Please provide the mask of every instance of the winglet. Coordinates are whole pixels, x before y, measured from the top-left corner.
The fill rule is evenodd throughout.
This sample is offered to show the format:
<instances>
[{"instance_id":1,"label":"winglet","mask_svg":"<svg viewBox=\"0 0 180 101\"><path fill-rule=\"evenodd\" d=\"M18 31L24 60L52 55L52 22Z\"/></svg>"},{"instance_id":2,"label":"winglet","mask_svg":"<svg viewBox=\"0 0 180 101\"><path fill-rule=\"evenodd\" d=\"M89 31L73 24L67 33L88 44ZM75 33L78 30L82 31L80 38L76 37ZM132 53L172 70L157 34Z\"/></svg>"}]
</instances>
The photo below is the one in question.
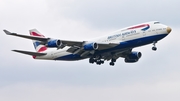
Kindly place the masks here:
<instances>
[{"instance_id":1,"label":"winglet","mask_svg":"<svg viewBox=\"0 0 180 101\"><path fill-rule=\"evenodd\" d=\"M17 33L11 33L11 32L7 30L3 30L7 35L12 35Z\"/></svg>"}]
</instances>

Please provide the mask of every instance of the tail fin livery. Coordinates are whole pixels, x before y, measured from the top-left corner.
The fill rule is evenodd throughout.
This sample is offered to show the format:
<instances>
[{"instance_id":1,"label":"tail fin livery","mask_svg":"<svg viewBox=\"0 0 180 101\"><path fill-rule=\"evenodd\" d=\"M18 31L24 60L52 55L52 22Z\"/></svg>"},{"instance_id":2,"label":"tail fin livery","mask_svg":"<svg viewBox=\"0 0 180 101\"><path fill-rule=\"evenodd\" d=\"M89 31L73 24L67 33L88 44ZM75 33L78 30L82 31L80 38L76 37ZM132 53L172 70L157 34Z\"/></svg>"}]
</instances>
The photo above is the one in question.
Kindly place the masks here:
<instances>
[{"instance_id":1,"label":"tail fin livery","mask_svg":"<svg viewBox=\"0 0 180 101\"><path fill-rule=\"evenodd\" d=\"M45 52L43 51L47 50L47 48L44 44L43 46L40 41L33 40L33 44L36 51L39 52ZM31 36L40 37L44 38L45 36L41 34L38 30L34 29L30 30L29 31Z\"/></svg>"}]
</instances>

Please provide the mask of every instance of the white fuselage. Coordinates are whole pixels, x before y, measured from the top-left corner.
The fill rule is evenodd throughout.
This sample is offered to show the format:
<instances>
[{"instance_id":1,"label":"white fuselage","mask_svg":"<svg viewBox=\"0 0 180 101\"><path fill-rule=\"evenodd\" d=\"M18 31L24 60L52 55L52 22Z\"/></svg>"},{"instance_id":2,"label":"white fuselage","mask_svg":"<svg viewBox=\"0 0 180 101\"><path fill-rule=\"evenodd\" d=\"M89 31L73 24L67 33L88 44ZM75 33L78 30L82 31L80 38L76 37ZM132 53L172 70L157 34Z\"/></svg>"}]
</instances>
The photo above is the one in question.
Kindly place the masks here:
<instances>
[{"instance_id":1,"label":"white fuselage","mask_svg":"<svg viewBox=\"0 0 180 101\"><path fill-rule=\"evenodd\" d=\"M158 41L164 37L168 34L167 29L168 26L161 24L158 22L154 22L154 21L152 22L144 23L128 27L124 28L114 32L109 35L104 36L90 40L89 40L90 42L105 43L118 43L119 45L119 48L118 47L115 49L119 50L117 49L127 48L132 48L148 44L153 43L153 39L154 40ZM47 55L41 56L37 56L36 59L40 59L55 60L63 60L63 58L62 59L58 59L59 57L63 57L67 56L72 55L74 54L72 53L67 52L67 49L71 47L66 47L62 49L54 49L46 51ZM77 58L73 59L69 59L72 60L76 60L83 59L85 58ZM127 47L124 44L124 42L129 42L129 44L127 44ZM105 52L107 52L110 50L106 50ZM120 47L122 45L124 45L125 46ZM104 53L104 49L103 51ZM66 58L65 60L67 60Z\"/></svg>"}]
</instances>

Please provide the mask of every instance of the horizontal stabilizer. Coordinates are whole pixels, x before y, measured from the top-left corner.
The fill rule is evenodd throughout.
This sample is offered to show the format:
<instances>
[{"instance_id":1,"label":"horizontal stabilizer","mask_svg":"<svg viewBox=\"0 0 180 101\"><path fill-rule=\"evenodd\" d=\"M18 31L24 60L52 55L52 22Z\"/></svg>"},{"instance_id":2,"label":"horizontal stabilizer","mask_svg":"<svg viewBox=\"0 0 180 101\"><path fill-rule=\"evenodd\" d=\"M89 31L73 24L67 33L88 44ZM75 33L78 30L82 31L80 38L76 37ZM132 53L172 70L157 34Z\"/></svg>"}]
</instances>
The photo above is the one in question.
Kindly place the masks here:
<instances>
[{"instance_id":1,"label":"horizontal stabilizer","mask_svg":"<svg viewBox=\"0 0 180 101\"><path fill-rule=\"evenodd\" d=\"M47 54L48 53L44 53L32 52L19 50L12 50L12 51L24 54L34 56L42 56Z\"/></svg>"}]
</instances>

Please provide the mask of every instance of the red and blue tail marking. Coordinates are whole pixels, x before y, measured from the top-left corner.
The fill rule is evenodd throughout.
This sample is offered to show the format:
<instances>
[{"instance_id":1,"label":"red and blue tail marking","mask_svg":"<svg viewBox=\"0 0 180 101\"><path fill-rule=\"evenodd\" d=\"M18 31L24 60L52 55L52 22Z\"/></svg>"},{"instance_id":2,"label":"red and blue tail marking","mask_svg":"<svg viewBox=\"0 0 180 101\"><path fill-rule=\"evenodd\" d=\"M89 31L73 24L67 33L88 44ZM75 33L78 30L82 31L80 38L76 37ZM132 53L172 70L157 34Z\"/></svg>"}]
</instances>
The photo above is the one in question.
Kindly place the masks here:
<instances>
[{"instance_id":1,"label":"red and blue tail marking","mask_svg":"<svg viewBox=\"0 0 180 101\"><path fill-rule=\"evenodd\" d=\"M43 52L47 50L47 48L44 44L43 46L40 41L33 40L33 44L36 51L39 52ZM30 30L29 31L31 36L40 37L46 37L44 35L40 34L40 32L38 30L34 29Z\"/></svg>"}]
</instances>

